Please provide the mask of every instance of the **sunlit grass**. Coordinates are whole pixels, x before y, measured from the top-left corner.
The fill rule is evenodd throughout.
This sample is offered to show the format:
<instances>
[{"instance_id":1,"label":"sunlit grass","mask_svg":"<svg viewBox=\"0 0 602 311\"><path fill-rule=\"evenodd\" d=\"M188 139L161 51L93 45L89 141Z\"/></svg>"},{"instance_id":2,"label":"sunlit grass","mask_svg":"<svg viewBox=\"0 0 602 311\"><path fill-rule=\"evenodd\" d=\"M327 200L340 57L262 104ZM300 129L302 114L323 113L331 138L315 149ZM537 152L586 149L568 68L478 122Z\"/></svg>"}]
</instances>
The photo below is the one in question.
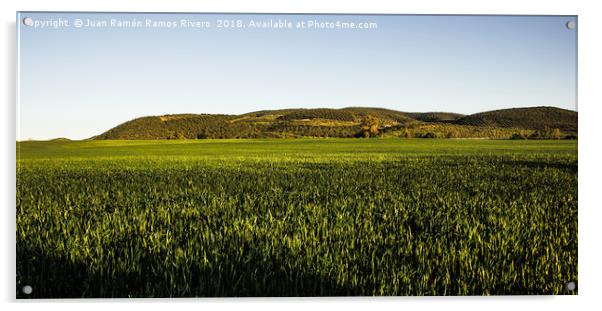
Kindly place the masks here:
<instances>
[{"instance_id":1,"label":"sunlit grass","mask_svg":"<svg viewBox=\"0 0 602 311\"><path fill-rule=\"evenodd\" d=\"M286 140L107 141L18 143L17 200L17 287L32 285L34 297L280 296L349 295L471 295L494 294L567 294L566 282L577 282L577 150L575 141L410 140L398 139L298 139Z\"/></svg>"}]
</instances>

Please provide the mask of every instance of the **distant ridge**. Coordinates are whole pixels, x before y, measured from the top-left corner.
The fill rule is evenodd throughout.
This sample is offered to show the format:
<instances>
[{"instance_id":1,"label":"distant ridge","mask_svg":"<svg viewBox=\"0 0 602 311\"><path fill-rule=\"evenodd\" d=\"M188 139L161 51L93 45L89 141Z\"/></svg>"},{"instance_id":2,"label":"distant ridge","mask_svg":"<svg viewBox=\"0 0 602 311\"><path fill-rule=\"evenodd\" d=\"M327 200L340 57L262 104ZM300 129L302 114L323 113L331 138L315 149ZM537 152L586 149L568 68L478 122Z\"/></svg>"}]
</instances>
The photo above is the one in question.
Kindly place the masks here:
<instances>
[{"instance_id":1,"label":"distant ridge","mask_svg":"<svg viewBox=\"0 0 602 311\"><path fill-rule=\"evenodd\" d=\"M459 119L455 123L465 125L513 128L518 128L540 130L546 128L558 128L563 131L573 132L577 132L577 112L569 110L552 107L543 107L516 108L497 110L473 114Z\"/></svg>"},{"instance_id":2,"label":"distant ridge","mask_svg":"<svg viewBox=\"0 0 602 311\"><path fill-rule=\"evenodd\" d=\"M372 107L350 107L340 109L321 108L311 109L289 109L257 111L238 115L202 114L182 114L140 117L123 123L91 139L192 139L215 138L277 138L300 137L357 137L362 128L362 122L368 118L376 120L380 135L388 135L410 137L465 137L506 138L517 132L526 135L530 132L546 128L559 129L566 134L577 134L577 112L553 107L537 107L504 109L467 115L449 112L403 112L389 109Z\"/></svg>"},{"instance_id":3,"label":"distant ridge","mask_svg":"<svg viewBox=\"0 0 602 311\"><path fill-rule=\"evenodd\" d=\"M65 142L72 141L68 138L60 137L59 138L55 138L50 140L50 141L59 142Z\"/></svg>"}]
</instances>

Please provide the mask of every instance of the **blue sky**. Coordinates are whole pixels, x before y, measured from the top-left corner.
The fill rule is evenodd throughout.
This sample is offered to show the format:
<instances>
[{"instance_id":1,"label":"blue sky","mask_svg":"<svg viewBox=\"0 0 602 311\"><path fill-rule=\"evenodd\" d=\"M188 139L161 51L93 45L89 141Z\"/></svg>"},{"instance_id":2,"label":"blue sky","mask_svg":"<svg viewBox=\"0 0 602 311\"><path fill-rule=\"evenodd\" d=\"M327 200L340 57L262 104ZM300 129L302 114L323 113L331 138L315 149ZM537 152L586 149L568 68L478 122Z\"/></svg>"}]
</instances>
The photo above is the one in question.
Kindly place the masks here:
<instances>
[{"instance_id":1,"label":"blue sky","mask_svg":"<svg viewBox=\"0 0 602 311\"><path fill-rule=\"evenodd\" d=\"M265 109L364 106L383 107L403 111L447 111L467 114L510 107L551 106L576 110L576 49L577 31L566 27L567 20L576 22L575 16L385 16L309 15L106 14L59 13L19 13L17 17L18 30L19 100L18 139L48 139L58 137L81 139L99 134L121 123L140 116L185 113L213 113L236 114ZM246 27L250 21L287 20L293 23L311 21L371 22L378 24L376 29L349 30L333 29L217 29L216 22L220 20L241 20ZM160 28L74 27L73 21L78 18L82 20L129 20L178 21L182 19L211 22L211 28ZM45 28L24 25L22 20L28 17L37 22L65 19L70 22L69 27Z\"/></svg>"}]
</instances>

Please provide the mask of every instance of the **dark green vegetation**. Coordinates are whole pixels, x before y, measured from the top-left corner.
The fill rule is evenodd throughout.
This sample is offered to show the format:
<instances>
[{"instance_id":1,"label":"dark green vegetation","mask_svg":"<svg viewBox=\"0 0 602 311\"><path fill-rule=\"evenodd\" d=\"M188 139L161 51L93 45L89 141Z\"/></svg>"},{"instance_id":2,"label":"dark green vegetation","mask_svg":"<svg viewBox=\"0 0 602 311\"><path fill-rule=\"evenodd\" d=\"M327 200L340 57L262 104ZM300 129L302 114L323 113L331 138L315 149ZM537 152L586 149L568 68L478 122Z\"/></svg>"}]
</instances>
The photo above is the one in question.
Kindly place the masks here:
<instances>
[{"instance_id":1,"label":"dark green vegetation","mask_svg":"<svg viewBox=\"0 0 602 311\"><path fill-rule=\"evenodd\" d=\"M188 114L142 117L122 124L94 138L95 139L192 139L219 138L282 138L305 137L362 137L391 136L409 138L487 138L506 139L516 137L548 139L553 137L543 137L535 132L548 129L560 131L560 137L576 137L577 129L577 112L551 107L520 108L499 110L464 116L459 114L440 112L414 113L402 112L380 108L369 108L354 107L339 109L292 109L259 111L240 115L204 115ZM374 119L375 133L366 135L363 125L366 119Z\"/></svg>"},{"instance_id":2,"label":"dark green vegetation","mask_svg":"<svg viewBox=\"0 0 602 311\"><path fill-rule=\"evenodd\" d=\"M369 139L298 139L294 140L227 140L32 142L18 143L17 194L17 289L31 284L34 297L298 296L329 295L472 295L495 294L570 294L565 282L577 282L577 141Z\"/></svg>"},{"instance_id":3,"label":"dark green vegetation","mask_svg":"<svg viewBox=\"0 0 602 311\"><path fill-rule=\"evenodd\" d=\"M563 131L572 133L577 132L577 113L571 111L550 107L534 107L532 108L517 108L500 110L474 114L458 119L456 123L461 125L484 126L510 128L518 128L540 130L547 128L557 128Z\"/></svg>"}]
</instances>

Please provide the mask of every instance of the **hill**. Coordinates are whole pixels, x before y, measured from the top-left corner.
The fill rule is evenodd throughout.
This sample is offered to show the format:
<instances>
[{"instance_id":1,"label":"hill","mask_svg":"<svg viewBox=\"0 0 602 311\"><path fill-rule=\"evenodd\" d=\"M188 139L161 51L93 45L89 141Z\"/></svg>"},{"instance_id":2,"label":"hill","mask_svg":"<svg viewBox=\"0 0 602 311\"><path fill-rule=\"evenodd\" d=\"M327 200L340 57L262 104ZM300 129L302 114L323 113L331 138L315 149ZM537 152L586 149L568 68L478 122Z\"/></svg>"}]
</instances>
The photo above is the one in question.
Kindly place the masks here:
<instances>
[{"instance_id":1,"label":"hill","mask_svg":"<svg viewBox=\"0 0 602 311\"><path fill-rule=\"evenodd\" d=\"M55 138L50 140L50 141L59 142L67 142L71 141L70 139L63 137L58 137L60 138Z\"/></svg>"},{"instance_id":2,"label":"hill","mask_svg":"<svg viewBox=\"0 0 602 311\"><path fill-rule=\"evenodd\" d=\"M577 130L577 112L550 107L517 108L492 111L465 116L461 114L446 112L402 112L390 109L367 107L350 107L339 109L320 108L314 109L297 109L265 110L236 115L184 114L142 117L121 124L91 139L192 139L215 138L280 138L303 137L361 137L362 123L369 118L379 127L378 136L425 137L463 137L508 138L514 134L529 135L531 132L545 128L558 128L565 134L575 134Z\"/></svg>"},{"instance_id":3,"label":"hill","mask_svg":"<svg viewBox=\"0 0 602 311\"><path fill-rule=\"evenodd\" d=\"M528 108L516 108L490 111L475 114L463 117L455 121L456 124L464 125L510 128L516 128L537 130L541 130L545 128L556 128L566 132L577 132L577 112L553 107L532 107Z\"/></svg>"},{"instance_id":4,"label":"hill","mask_svg":"<svg viewBox=\"0 0 602 311\"><path fill-rule=\"evenodd\" d=\"M465 116L457 113L437 112L427 112L425 113L408 113L407 115L412 118L422 121L427 122L447 122L451 123Z\"/></svg>"}]
</instances>

